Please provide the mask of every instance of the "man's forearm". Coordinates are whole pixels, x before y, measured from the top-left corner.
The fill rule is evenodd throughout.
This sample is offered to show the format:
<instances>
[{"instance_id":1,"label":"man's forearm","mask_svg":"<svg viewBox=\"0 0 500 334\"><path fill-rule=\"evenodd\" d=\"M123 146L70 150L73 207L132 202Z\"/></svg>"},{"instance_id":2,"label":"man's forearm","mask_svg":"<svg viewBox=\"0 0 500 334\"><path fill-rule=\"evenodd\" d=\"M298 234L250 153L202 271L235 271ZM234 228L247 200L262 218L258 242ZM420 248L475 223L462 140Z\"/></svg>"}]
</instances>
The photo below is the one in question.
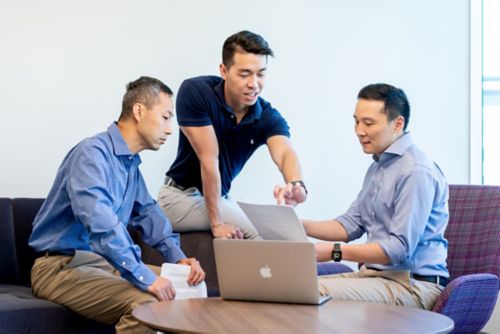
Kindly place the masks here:
<instances>
[{"instance_id":1,"label":"man's forearm","mask_svg":"<svg viewBox=\"0 0 500 334\"><path fill-rule=\"evenodd\" d=\"M283 155L283 158L279 167L280 170L286 183L298 180L302 180L302 174L299 160L297 155L295 151L290 149L287 153Z\"/></svg>"},{"instance_id":2,"label":"man's forearm","mask_svg":"<svg viewBox=\"0 0 500 334\"><path fill-rule=\"evenodd\" d=\"M348 235L345 229L342 224L335 220L320 221L306 220L302 220L307 235L314 238L322 240L333 241L341 241L348 242Z\"/></svg>"},{"instance_id":3,"label":"man's forearm","mask_svg":"<svg viewBox=\"0 0 500 334\"><path fill-rule=\"evenodd\" d=\"M389 264L390 260L382 248L378 243L370 243L368 244L353 244L355 245L345 244L341 244L342 260L351 261L361 263L366 263ZM332 253L334 244L333 242L325 243L321 242L316 244L317 260L320 261L328 261L332 260Z\"/></svg>"},{"instance_id":4,"label":"man's forearm","mask_svg":"<svg viewBox=\"0 0 500 334\"><path fill-rule=\"evenodd\" d=\"M213 166L207 166L201 165L201 173L203 189L203 193L205 202L211 226L213 228L218 225L223 223L222 215L220 207L221 187L220 182L220 175L218 169Z\"/></svg>"},{"instance_id":5,"label":"man's forearm","mask_svg":"<svg viewBox=\"0 0 500 334\"><path fill-rule=\"evenodd\" d=\"M343 260L352 261L360 263L369 263L386 264L390 264L390 260L389 258L378 243L367 243L369 244L364 244L342 245L342 256Z\"/></svg>"}]
</instances>

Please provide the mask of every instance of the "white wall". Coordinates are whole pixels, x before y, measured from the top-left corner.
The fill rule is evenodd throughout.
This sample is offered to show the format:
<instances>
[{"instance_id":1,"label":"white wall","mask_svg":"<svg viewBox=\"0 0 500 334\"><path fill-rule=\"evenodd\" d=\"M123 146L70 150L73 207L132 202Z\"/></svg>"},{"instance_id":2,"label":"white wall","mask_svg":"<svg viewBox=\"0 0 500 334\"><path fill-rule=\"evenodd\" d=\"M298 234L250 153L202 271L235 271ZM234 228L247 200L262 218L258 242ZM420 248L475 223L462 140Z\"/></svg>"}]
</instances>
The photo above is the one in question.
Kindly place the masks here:
<instances>
[{"instance_id":1,"label":"white wall","mask_svg":"<svg viewBox=\"0 0 500 334\"><path fill-rule=\"evenodd\" d=\"M376 82L388 82L403 88L409 97L413 112L409 127L417 141L441 166L451 183L469 182L468 84L468 0L381 1L359 0L348 1L332 0L256 0L251 2L230 0L93 0L79 1L57 0L33 1L0 0L0 164L0 197L45 197L52 183L57 167L68 150L84 137L104 130L119 115L121 99L126 83L142 75L158 77L176 90L184 78L202 74L217 74L222 43L227 36L244 28L263 34L277 55L270 61L267 83L263 96L282 112L292 126L292 139L302 161L304 177L310 192L309 200L298 209L300 215L315 218L328 218L343 212L357 193L370 158L363 155L354 135L352 116L356 94L363 85ZM269 158L266 148L262 148L245 168L234 184L232 196L250 201L272 202L271 190L281 179ZM174 158L178 137L176 133L160 151L143 153L143 172L154 198L162 182L164 173Z\"/></svg>"},{"instance_id":2,"label":"white wall","mask_svg":"<svg viewBox=\"0 0 500 334\"><path fill-rule=\"evenodd\" d=\"M82 138L104 130L118 115L125 84L141 75L156 76L176 90L185 77L217 73L222 43L227 36L241 29L249 29L262 34L274 49L277 58L270 60L267 84L263 96L282 112L291 125L293 142L302 160L305 180L310 192L309 200L298 209L301 215L316 218L333 216L345 210L358 191L370 158L363 154L354 136L352 115L357 91L367 83L386 82L402 87L409 97L413 110L409 127L419 143L442 167L451 183L468 183L468 0L413 1L383 0L332 1L328 0L298 1L258 0L251 3L231 0L147 0L70 1L62 0L30 1L0 0L0 89L2 100L0 123L1 151L0 196L45 197L59 164L66 152ZM250 201L272 202L271 190L281 179L263 147L245 168L234 184L233 196ZM144 152L142 169L154 198L163 180L163 175L175 156L177 137L176 133L159 152Z\"/></svg>"}]
</instances>

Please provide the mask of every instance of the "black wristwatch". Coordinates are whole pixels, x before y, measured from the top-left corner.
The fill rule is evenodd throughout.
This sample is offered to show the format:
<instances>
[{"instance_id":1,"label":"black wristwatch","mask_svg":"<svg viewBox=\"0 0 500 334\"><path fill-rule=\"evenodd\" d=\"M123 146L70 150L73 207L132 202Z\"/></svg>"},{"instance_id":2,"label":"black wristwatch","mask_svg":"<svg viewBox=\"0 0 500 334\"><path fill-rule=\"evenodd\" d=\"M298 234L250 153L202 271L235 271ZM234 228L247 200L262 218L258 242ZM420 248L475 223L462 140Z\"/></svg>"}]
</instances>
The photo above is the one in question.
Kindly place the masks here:
<instances>
[{"instance_id":1,"label":"black wristwatch","mask_svg":"<svg viewBox=\"0 0 500 334\"><path fill-rule=\"evenodd\" d=\"M334 243L331 257L332 255L332 260L335 262L339 262L342 260L342 256L341 245L340 243Z\"/></svg>"},{"instance_id":2,"label":"black wristwatch","mask_svg":"<svg viewBox=\"0 0 500 334\"><path fill-rule=\"evenodd\" d=\"M297 184L298 184L303 188L304 188L306 194L307 196L308 192L307 189L303 181L301 180L297 180L289 182L294 186Z\"/></svg>"}]
</instances>

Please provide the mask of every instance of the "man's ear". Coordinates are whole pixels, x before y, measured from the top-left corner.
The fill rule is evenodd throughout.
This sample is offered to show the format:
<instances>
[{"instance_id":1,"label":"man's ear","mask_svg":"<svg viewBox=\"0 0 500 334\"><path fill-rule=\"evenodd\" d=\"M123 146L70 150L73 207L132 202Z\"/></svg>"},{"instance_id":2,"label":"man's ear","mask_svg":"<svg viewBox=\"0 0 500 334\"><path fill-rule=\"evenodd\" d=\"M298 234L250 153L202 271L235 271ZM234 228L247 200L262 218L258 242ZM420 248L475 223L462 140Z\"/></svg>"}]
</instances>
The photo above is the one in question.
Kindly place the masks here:
<instances>
[{"instance_id":1,"label":"man's ear","mask_svg":"<svg viewBox=\"0 0 500 334\"><path fill-rule=\"evenodd\" d=\"M404 117L400 115L394 120L395 130L398 132L402 132L404 128L405 122Z\"/></svg>"},{"instance_id":2,"label":"man's ear","mask_svg":"<svg viewBox=\"0 0 500 334\"><path fill-rule=\"evenodd\" d=\"M138 123L142 117L144 113L144 106L140 103L135 103L132 108L132 113L134 118Z\"/></svg>"},{"instance_id":3,"label":"man's ear","mask_svg":"<svg viewBox=\"0 0 500 334\"><path fill-rule=\"evenodd\" d=\"M221 77L225 80L226 80L228 72L228 70L224 64L222 62L219 67Z\"/></svg>"}]
</instances>

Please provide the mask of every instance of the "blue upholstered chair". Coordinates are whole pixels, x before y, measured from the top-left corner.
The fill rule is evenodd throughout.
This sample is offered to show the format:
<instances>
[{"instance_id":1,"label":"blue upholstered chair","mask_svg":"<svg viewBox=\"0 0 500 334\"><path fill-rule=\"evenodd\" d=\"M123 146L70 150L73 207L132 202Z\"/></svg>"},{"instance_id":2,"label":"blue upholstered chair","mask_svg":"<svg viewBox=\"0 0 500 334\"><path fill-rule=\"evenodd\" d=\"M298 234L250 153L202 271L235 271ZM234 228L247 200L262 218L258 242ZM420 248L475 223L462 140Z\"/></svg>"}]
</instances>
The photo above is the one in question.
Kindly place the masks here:
<instances>
[{"instance_id":1,"label":"blue upholstered chair","mask_svg":"<svg viewBox=\"0 0 500 334\"><path fill-rule=\"evenodd\" d=\"M450 215L449 223L445 235L449 243L448 258L447 262L451 280L436 301L433 311L446 315L453 319L455 323L454 333L477 333L483 328L490 318L496 303L499 291L500 261L500 186L460 185L450 185L449 211Z\"/></svg>"}]
</instances>

